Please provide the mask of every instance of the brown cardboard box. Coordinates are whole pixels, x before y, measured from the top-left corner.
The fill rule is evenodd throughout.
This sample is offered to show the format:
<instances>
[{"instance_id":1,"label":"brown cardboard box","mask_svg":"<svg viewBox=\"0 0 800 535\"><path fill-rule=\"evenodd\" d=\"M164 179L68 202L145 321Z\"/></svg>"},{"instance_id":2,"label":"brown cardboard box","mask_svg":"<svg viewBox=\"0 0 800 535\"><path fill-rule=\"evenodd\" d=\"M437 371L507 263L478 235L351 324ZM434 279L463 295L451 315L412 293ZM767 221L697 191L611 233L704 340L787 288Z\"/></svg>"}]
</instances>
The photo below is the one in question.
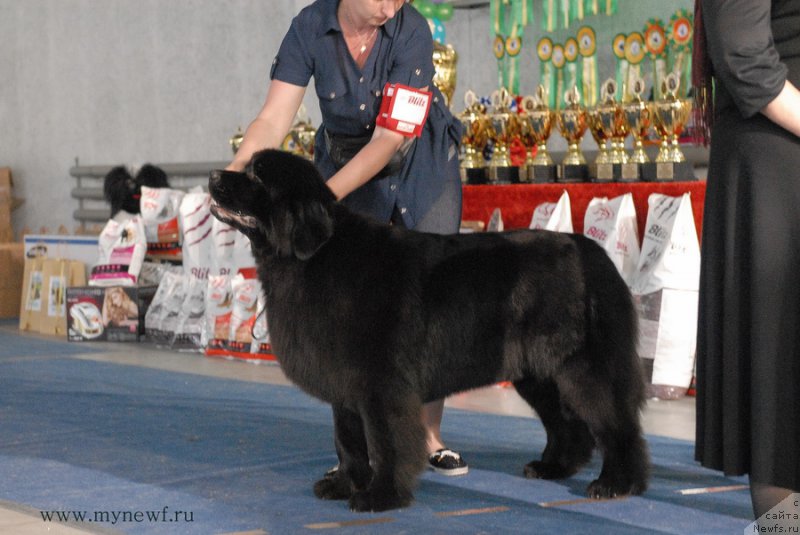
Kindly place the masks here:
<instances>
[{"instance_id":1,"label":"brown cardboard box","mask_svg":"<svg viewBox=\"0 0 800 535\"><path fill-rule=\"evenodd\" d=\"M23 282L24 258L24 244L20 243L0 243L0 318L11 318L16 317L19 312Z\"/></svg>"},{"instance_id":2,"label":"brown cardboard box","mask_svg":"<svg viewBox=\"0 0 800 535\"><path fill-rule=\"evenodd\" d=\"M10 169L3 166L0 170L0 242L13 242L14 236L11 218L12 211L24 202L12 196L12 190L13 186Z\"/></svg>"}]
</instances>

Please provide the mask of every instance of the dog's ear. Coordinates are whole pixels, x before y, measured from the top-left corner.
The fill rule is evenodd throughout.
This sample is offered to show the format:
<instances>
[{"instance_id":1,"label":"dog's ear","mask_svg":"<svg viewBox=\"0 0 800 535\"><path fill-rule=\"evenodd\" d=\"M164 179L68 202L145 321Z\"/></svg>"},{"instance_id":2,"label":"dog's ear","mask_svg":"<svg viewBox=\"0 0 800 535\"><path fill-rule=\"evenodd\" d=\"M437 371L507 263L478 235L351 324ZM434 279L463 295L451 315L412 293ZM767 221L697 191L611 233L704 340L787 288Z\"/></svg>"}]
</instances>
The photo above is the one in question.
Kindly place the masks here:
<instances>
[{"instance_id":1,"label":"dog's ear","mask_svg":"<svg viewBox=\"0 0 800 535\"><path fill-rule=\"evenodd\" d=\"M111 217L113 217L122 210L132 213L139 213L139 202L138 189L135 180L124 166L115 166L105 175L103 185L103 192L105 200L108 201L111 207Z\"/></svg>"},{"instance_id":2,"label":"dog's ear","mask_svg":"<svg viewBox=\"0 0 800 535\"><path fill-rule=\"evenodd\" d=\"M323 203L317 201L309 202L301 202L293 201L273 210L270 219L270 226L267 230L267 239L279 256L293 256L301 260L308 260L326 243L333 233L333 218Z\"/></svg>"},{"instance_id":3,"label":"dog's ear","mask_svg":"<svg viewBox=\"0 0 800 535\"><path fill-rule=\"evenodd\" d=\"M322 202L298 203L295 212L295 222L293 230L293 247L295 256L301 260L306 260L312 257L330 238L333 234L333 219L328 209Z\"/></svg>"},{"instance_id":4,"label":"dog's ear","mask_svg":"<svg viewBox=\"0 0 800 535\"><path fill-rule=\"evenodd\" d=\"M136 182L141 186L145 186L153 188L170 188L169 184L167 174L160 168L148 163L143 165L139 170L136 176Z\"/></svg>"}]
</instances>

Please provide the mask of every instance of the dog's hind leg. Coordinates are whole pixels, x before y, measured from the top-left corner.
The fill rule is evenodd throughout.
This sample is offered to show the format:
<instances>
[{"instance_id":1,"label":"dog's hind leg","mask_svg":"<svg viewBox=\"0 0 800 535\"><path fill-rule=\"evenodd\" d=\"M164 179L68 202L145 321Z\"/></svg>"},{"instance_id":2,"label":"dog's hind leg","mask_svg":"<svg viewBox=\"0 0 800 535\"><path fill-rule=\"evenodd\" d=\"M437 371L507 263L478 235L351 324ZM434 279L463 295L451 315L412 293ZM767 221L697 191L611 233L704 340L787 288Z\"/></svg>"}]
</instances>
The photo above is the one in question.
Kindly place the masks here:
<instances>
[{"instance_id":1,"label":"dog's hind leg","mask_svg":"<svg viewBox=\"0 0 800 535\"><path fill-rule=\"evenodd\" d=\"M373 475L371 482L366 489L355 492L350 499L350 508L355 511L384 511L408 506L413 499L413 489L417 477L424 467L425 457L424 431L421 419L421 401L417 395L409 395L403 396L387 388L379 395L373 395L363 400L359 407L363 422Z\"/></svg>"},{"instance_id":2,"label":"dog's hind leg","mask_svg":"<svg viewBox=\"0 0 800 535\"><path fill-rule=\"evenodd\" d=\"M363 425L360 414L336 404L333 408L335 443L339 464L338 469L315 483L314 492L317 497L323 499L349 499L356 491L366 488L372 477Z\"/></svg>"},{"instance_id":3,"label":"dog's hind leg","mask_svg":"<svg viewBox=\"0 0 800 535\"><path fill-rule=\"evenodd\" d=\"M547 444L539 461L532 461L525 466L524 473L527 478L558 479L571 476L590 460L594 444L594 440L586 424L561 403L558 388L552 380L539 380L531 378L514 381L514 386L522 398L530 404L540 418L547 433Z\"/></svg>"},{"instance_id":4,"label":"dog's hind leg","mask_svg":"<svg viewBox=\"0 0 800 535\"><path fill-rule=\"evenodd\" d=\"M588 486L586 494L595 499L610 498L632 494L640 494L646 490L649 473L649 459L639 420L639 405L631 400L631 393L624 390L625 382L615 381L613 375L604 377L602 372L582 363L566 369L555 378L562 394L562 399L587 425L603 455L601 475ZM625 372L616 369L615 374Z\"/></svg>"}]
</instances>

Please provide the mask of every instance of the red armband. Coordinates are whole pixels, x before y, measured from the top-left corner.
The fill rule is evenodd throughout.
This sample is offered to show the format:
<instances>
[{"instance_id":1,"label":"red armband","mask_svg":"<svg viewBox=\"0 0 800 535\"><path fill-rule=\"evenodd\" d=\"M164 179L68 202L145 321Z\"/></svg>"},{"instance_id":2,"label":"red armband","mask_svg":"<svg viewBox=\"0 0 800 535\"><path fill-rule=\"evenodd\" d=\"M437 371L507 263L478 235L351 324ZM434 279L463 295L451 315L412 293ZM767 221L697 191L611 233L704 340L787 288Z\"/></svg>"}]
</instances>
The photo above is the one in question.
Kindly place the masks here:
<instances>
[{"instance_id":1,"label":"red armband","mask_svg":"<svg viewBox=\"0 0 800 535\"><path fill-rule=\"evenodd\" d=\"M380 111L376 120L376 125L401 134L407 137L420 136L430 109L432 93L403 85L388 83L384 86Z\"/></svg>"}]
</instances>

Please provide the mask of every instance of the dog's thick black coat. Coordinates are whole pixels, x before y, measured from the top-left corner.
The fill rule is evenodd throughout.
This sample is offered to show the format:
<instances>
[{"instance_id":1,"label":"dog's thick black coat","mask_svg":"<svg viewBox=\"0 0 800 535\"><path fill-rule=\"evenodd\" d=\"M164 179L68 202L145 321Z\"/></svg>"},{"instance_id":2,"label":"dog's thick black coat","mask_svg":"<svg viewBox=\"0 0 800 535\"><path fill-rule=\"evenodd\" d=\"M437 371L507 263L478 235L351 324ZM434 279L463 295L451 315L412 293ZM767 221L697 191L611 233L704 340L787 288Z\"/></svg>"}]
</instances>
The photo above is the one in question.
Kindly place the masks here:
<instances>
[{"instance_id":1,"label":"dog's thick black coat","mask_svg":"<svg viewBox=\"0 0 800 535\"><path fill-rule=\"evenodd\" d=\"M567 478L589 461L595 444L604 456L601 474L589 485L588 494L595 499L643 492L647 486L649 463L638 415L644 399L644 385L635 350L636 318L629 290L602 248L581 235L529 230L445 236L421 233L369 221L337 203L311 162L278 150L256 152L245 173L213 172L209 184L214 215L249 236L266 296L272 346L287 377L309 394L332 404L340 470L314 484L318 498L349 499L351 509L372 512L409 505L414 483L426 460L424 434L420 413L422 404L456 392L509 380L540 417L549 437L541 459L524 466L527 478Z\"/></svg>"}]
</instances>

